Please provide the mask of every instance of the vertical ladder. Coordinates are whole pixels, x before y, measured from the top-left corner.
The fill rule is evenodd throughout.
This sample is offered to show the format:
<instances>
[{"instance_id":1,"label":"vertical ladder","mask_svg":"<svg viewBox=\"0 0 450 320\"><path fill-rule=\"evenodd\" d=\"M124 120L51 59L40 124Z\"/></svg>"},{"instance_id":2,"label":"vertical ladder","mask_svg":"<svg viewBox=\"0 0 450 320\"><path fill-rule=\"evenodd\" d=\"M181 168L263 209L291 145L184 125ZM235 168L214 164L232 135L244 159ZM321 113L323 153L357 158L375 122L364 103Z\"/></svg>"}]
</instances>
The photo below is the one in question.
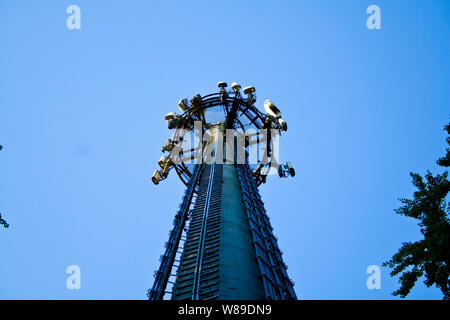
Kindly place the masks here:
<instances>
[{"instance_id":1,"label":"vertical ladder","mask_svg":"<svg viewBox=\"0 0 450 320\"><path fill-rule=\"evenodd\" d=\"M161 263L159 268L155 273L155 280L151 289L149 289L147 295L150 300L162 300L164 296L166 288L172 269L179 246L181 237L187 220L196 185L199 179L201 170L203 166L199 164L196 164L192 175L185 192L182 203L176 215L175 215L173 223L174 227L170 232L169 240L165 245L165 253L160 258Z\"/></svg>"},{"instance_id":2,"label":"vertical ladder","mask_svg":"<svg viewBox=\"0 0 450 320\"><path fill-rule=\"evenodd\" d=\"M264 206L255 183L252 172L248 164L237 164L238 174L242 189L244 204L252 235L255 252L265 290L266 299L275 300L296 300L297 298L293 287L293 283L289 278L286 270L287 268L282 259L282 253L277 244L277 240L273 234L269 218L265 211Z\"/></svg>"}]
</instances>

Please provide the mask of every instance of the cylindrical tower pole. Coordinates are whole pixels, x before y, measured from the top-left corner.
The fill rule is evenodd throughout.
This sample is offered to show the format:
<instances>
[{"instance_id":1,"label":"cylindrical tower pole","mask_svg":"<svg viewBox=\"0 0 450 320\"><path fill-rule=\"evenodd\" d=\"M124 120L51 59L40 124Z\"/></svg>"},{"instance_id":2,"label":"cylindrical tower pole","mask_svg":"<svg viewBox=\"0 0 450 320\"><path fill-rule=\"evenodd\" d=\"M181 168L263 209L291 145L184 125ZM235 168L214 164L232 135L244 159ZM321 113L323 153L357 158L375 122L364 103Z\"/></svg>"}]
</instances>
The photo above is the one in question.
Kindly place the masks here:
<instances>
[{"instance_id":1,"label":"cylindrical tower pole","mask_svg":"<svg viewBox=\"0 0 450 320\"><path fill-rule=\"evenodd\" d=\"M172 292L172 299L191 299L195 300L216 299L248 299L257 300L265 298L264 289L257 262L250 229L245 210L240 182L237 173L237 168L231 164L223 164L223 153L218 151L220 143L223 147L224 125L217 125L212 131L210 143L211 148L205 148L209 151L204 157L210 164L205 165L200 181L198 194L192 215L186 241Z\"/></svg>"}]
</instances>

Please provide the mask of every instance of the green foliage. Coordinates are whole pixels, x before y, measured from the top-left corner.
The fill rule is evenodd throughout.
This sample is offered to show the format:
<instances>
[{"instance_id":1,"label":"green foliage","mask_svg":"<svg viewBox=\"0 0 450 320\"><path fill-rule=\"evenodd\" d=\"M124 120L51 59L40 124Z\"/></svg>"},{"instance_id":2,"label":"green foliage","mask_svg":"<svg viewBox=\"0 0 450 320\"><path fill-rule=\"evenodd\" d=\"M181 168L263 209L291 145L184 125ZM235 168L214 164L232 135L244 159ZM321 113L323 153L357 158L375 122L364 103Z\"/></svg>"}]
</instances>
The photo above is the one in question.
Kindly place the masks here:
<instances>
[{"instance_id":1,"label":"green foliage","mask_svg":"<svg viewBox=\"0 0 450 320\"><path fill-rule=\"evenodd\" d=\"M6 228L10 227L9 226L9 225L3 218L2 220L2 216L0 213L0 225L2 225Z\"/></svg>"},{"instance_id":2,"label":"green foliage","mask_svg":"<svg viewBox=\"0 0 450 320\"><path fill-rule=\"evenodd\" d=\"M450 166L450 148L447 147L446 150L447 152L445 157L440 158L437 162L437 164L441 166L448 167ZM444 127L444 131L445 129L449 135L446 139L446 141L450 146L450 123Z\"/></svg>"},{"instance_id":3,"label":"green foliage","mask_svg":"<svg viewBox=\"0 0 450 320\"><path fill-rule=\"evenodd\" d=\"M9 225L3 218L2 220L2 216L0 213L0 225L5 226L3 227L8 228L9 226ZM1 146L0 144L0 150L4 149L3 148L2 144Z\"/></svg>"},{"instance_id":4,"label":"green foliage","mask_svg":"<svg viewBox=\"0 0 450 320\"><path fill-rule=\"evenodd\" d=\"M392 268L391 277L402 273L399 280L401 287L392 294L403 298L407 296L419 278L425 276L424 282L428 287L435 285L442 291L444 300L450 300L450 283L449 279L450 269L450 203L446 203L446 197L450 189L450 184L447 171L434 177L428 170L425 179L417 173L411 173L412 183L418 190L414 192L413 199L399 199L404 205L394 211L398 214L410 217L418 220L419 227L424 239L413 243L406 241L395 255L382 265ZM450 149L446 148L447 155L436 162L441 166L448 167L450 163ZM450 123L443 128L450 134ZM450 136L446 140L450 146Z\"/></svg>"}]
</instances>

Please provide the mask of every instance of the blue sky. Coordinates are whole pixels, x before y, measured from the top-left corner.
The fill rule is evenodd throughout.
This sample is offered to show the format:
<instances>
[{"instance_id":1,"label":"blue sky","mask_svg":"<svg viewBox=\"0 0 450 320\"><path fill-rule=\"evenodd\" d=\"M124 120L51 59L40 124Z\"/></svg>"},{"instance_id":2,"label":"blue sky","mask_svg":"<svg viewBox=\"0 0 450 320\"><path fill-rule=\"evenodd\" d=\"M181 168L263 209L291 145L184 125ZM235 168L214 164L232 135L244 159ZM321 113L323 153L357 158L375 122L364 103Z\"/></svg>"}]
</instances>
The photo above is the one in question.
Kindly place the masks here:
<instances>
[{"instance_id":1,"label":"blue sky","mask_svg":"<svg viewBox=\"0 0 450 320\"><path fill-rule=\"evenodd\" d=\"M421 238L416 222L392 212L400 205L397 197L411 197L413 190L408 172L444 171L434 163L446 150L444 126L449 121L450 79L450 3L446 1L194 1L22 1L0 0L0 143L5 147L0 153L0 211L11 227L1 230L0 299L145 299L184 189L174 174L157 187L150 182L162 145L170 135L162 116L175 110L179 98L214 92L218 81L239 82L242 86L255 85L260 109L265 98L270 98L281 110L289 128L280 141L280 158L291 161L297 170L295 178L282 180L273 176L260 190L300 299L398 299L390 294L399 286L385 267L381 269L381 290L368 290L366 267L383 263L405 242ZM81 7L81 30L66 29L66 8L73 3ZM373 3L381 7L381 30L366 29L366 8ZM66 289L66 267L75 264L81 267L81 290ZM441 299L440 291L419 283L408 298L417 299Z\"/></svg>"}]
</instances>

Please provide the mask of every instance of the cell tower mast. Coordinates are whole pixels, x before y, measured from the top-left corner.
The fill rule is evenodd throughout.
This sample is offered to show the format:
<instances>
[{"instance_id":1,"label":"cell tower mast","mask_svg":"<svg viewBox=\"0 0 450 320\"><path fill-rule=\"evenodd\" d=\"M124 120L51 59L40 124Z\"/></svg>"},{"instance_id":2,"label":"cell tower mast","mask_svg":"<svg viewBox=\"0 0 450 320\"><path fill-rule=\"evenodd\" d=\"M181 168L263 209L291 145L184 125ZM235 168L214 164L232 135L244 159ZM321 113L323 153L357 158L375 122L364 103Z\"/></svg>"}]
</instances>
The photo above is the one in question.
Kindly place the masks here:
<instances>
[{"instance_id":1,"label":"cell tower mast","mask_svg":"<svg viewBox=\"0 0 450 320\"><path fill-rule=\"evenodd\" d=\"M168 113L165 117L169 129L173 129L173 135L162 148L163 155L158 162L159 168L152 176L153 183L157 184L168 177L169 170L174 170L186 187L185 194L173 221L173 228L165 245L165 252L160 258L160 267L155 273L155 281L148 293L149 300L161 300L170 297L177 300L235 300L239 299L256 300L264 299L273 300L297 299L292 283L287 274L287 270L258 190L258 186L266 182L267 175L276 173L281 177L295 176L295 172L290 163L278 164L278 137L288 128L279 110L269 99L264 102L265 114L253 106L256 101L255 88L250 86L243 89L244 97L239 84L233 83L230 91L225 82L218 82L219 92L204 96L196 95L191 100L181 99L178 105L183 114Z\"/></svg>"}]
</instances>

